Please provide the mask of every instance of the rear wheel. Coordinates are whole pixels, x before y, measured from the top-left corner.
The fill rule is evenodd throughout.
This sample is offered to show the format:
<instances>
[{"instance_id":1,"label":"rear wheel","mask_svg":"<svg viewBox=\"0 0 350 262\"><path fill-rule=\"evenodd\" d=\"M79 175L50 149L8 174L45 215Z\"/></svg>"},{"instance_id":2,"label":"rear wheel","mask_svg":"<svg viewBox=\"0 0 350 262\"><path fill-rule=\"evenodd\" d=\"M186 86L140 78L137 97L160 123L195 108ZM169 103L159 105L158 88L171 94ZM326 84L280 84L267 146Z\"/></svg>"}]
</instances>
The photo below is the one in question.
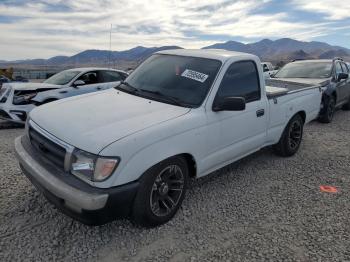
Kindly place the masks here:
<instances>
[{"instance_id":1,"label":"rear wheel","mask_svg":"<svg viewBox=\"0 0 350 262\"><path fill-rule=\"evenodd\" d=\"M285 129L279 142L275 145L273 147L274 150L278 155L286 157L294 155L298 150L300 146L302 140L303 132L303 128L304 122L302 118L299 114L297 114L291 119Z\"/></svg>"},{"instance_id":2,"label":"rear wheel","mask_svg":"<svg viewBox=\"0 0 350 262\"><path fill-rule=\"evenodd\" d=\"M184 198L188 182L188 168L186 160L181 157L173 157L159 163L147 171L142 177L140 181L140 188L135 199L132 212L132 217L134 222L142 226L151 227L160 225L166 223L174 216L181 205Z\"/></svg>"},{"instance_id":3,"label":"rear wheel","mask_svg":"<svg viewBox=\"0 0 350 262\"><path fill-rule=\"evenodd\" d=\"M334 96L333 96L329 98L328 102L324 102L324 105L325 109L323 115L319 117L319 121L322 123L331 123L333 119L336 108L336 101Z\"/></svg>"}]
</instances>

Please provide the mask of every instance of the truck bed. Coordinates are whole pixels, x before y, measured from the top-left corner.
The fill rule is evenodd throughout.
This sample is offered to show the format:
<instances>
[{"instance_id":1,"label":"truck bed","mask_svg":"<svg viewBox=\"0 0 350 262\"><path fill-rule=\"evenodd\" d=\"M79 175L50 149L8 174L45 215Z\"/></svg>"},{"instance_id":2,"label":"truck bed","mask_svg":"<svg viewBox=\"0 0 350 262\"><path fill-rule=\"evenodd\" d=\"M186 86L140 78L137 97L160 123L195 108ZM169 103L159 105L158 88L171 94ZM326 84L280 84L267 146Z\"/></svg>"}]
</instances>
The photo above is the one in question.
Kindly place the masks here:
<instances>
[{"instance_id":1,"label":"truck bed","mask_svg":"<svg viewBox=\"0 0 350 262\"><path fill-rule=\"evenodd\" d=\"M270 99L288 94L289 93L302 91L308 89L314 88L318 88L320 86L316 86L309 84L301 83L288 81L276 79L266 79L266 93L268 98Z\"/></svg>"}]
</instances>

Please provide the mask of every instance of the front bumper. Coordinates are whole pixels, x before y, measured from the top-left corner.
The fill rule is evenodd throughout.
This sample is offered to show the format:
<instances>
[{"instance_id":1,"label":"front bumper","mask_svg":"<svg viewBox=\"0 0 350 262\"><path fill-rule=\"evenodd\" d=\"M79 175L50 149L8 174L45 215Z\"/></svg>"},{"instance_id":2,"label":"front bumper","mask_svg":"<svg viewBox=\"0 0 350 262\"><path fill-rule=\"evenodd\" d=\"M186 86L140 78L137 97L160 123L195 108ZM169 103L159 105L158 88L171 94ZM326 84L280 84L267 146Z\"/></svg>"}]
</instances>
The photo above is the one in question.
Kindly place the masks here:
<instances>
[{"instance_id":1,"label":"front bumper","mask_svg":"<svg viewBox=\"0 0 350 262\"><path fill-rule=\"evenodd\" d=\"M106 223L118 217L126 217L130 214L130 210L139 185L137 181L125 185L112 188L104 189L93 187L73 176L62 171L53 165L44 160L37 154L26 136L22 136L15 139L15 149L18 160L24 173L37 189L42 192L50 202L51 202L65 214L85 224L92 225L98 225Z\"/></svg>"}]
</instances>

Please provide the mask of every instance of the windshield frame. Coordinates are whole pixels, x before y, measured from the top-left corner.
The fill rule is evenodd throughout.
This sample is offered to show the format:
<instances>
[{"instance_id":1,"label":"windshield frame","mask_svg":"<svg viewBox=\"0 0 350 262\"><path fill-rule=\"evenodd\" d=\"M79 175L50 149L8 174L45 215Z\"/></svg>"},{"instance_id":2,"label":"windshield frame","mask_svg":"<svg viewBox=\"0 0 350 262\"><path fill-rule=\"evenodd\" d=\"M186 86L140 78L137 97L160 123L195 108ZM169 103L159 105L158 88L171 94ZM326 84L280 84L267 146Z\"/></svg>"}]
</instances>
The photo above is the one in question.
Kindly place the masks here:
<instances>
[{"instance_id":1,"label":"windshield frame","mask_svg":"<svg viewBox=\"0 0 350 262\"><path fill-rule=\"evenodd\" d=\"M327 79L332 77L333 76L334 68L334 63L330 61L302 61L298 62L295 62L289 63L283 66L274 76L274 78L289 78L294 79L292 78L309 79ZM323 77L299 77L279 77L278 74L287 66L293 64L303 64L304 68L307 63L314 64L331 64L331 67L328 75Z\"/></svg>"},{"instance_id":2,"label":"windshield frame","mask_svg":"<svg viewBox=\"0 0 350 262\"><path fill-rule=\"evenodd\" d=\"M160 96L153 96L144 91L135 87L128 88L130 89L120 88L121 85L131 86L127 81L129 77L122 81L119 85L115 87L115 89L126 93L147 99L155 101L172 105L179 106L186 108L195 109L201 107L206 101L211 91L217 80L218 76L219 76L224 64L221 60L217 59L195 56L185 55L156 53L151 55L148 59L155 55L164 56L179 57L199 59L203 59L208 60L215 61L219 63L218 67L212 82L208 87L204 96L201 102L196 105L188 104L183 101L179 101L179 103L171 102L173 97L169 96L169 99L163 98ZM142 65L147 59L138 65L135 69L129 76L132 76Z\"/></svg>"},{"instance_id":3,"label":"windshield frame","mask_svg":"<svg viewBox=\"0 0 350 262\"><path fill-rule=\"evenodd\" d=\"M69 84L73 80L78 77L85 72L81 71L82 70L65 70L63 71L62 71L58 73L53 75L44 81L43 83L48 84L56 85L60 85L64 86ZM71 77L69 81L63 84L58 84L46 82L50 79L58 75L59 74L63 73L67 73L68 72L74 72L76 73L72 78Z\"/></svg>"}]
</instances>

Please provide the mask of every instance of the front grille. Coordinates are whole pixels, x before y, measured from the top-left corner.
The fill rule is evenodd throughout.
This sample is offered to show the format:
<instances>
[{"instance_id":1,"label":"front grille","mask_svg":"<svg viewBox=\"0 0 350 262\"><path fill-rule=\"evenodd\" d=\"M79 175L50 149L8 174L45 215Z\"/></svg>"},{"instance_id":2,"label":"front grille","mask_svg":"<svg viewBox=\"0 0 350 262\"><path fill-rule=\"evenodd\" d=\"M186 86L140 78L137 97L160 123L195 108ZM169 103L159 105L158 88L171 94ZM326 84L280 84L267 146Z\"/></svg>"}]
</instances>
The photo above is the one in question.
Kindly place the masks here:
<instances>
[{"instance_id":1,"label":"front grille","mask_svg":"<svg viewBox=\"0 0 350 262\"><path fill-rule=\"evenodd\" d=\"M29 127L29 136L31 143L39 152L42 156L44 158L45 158L54 164L58 167L62 169L64 169L64 164L66 152L65 148L55 143L44 136L35 130L30 126Z\"/></svg>"}]
</instances>

